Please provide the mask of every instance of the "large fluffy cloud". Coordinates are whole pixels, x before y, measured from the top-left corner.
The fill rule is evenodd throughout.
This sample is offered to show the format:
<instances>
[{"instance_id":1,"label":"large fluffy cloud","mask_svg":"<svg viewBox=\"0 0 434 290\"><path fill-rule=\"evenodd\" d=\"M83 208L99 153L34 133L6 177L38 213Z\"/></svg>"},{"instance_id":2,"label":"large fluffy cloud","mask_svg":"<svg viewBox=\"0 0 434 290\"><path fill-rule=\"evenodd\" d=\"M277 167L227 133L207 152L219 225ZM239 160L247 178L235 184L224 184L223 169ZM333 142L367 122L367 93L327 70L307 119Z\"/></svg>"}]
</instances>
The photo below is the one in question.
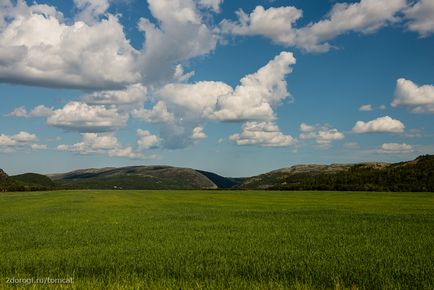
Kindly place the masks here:
<instances>
[{"instance_id":1,"label":"large fluffy cloud","mask_svg":"<svg viewBox=\"0 0 434 290\"><path fill-rule=\"evenodd\" d=\"M282 102L286 98L290 96L285 78L288 74L292 72L292 66L297 62L292 53L288 52L282 52L267 64L263 67L259 69L256 73L248 75L241 79L240 84L235 89L233 93L224 95L218 98L217 105L217 110L214 115L214 118L225 121L248 120L271 120L276 118L273 108Z\"/></svg>"},{"instance_id":2,"label":"large fluffy cloud","mask_svg":"<svg viewBox=\"0 0 434 290\"><path fill-rule=\"evenodd\" d=\"M232 93L233 89L228 85L222 82L206 81L202 81L192 84L175 83L166 85L158 91L158 97L164 100L172 110L182 113L182 115L194 115L203 118L207 118L214 114L216 105L218 98Z\"/></svg>"},{"instance_id":3,"label":"large fluffy cloud","mask_svg":"<svg viewBox=\"0 0 434 290\"><path fill-rule=\"evenodd\" d=\"M164 86L156 92L155 98L163 102L160 106L156 105L153 109L140 109L133 111L133 116L148 121L158 119L154 112L161 112L161 116L167 116L170 121L163 125L160 131L163 146L171 149L184 147L194 143L194 140L203 135L198 131L207 120L228 121L271 121L277 118L273 108L279 105L282 101L290 96L285 78L292 70L292 66L296 61L292 53L288 52L282 52L257 71L242 78L239 85L234 88L222 82L204 81L193 83L172 83Z\"/></svg>"},{"instance_id":4,"label":"large fluffy cloud","mask_svg":"<svg viewBox=\"0 0 434 290\"><path fill-rule=\"evenodd\" d=\"M173 76L174 68L174 64L208 53L216 47L217 38L213 32L204 22L200 13L197 8L197 3L192 0L148 0L149 8L152 14L159 22L158 27L146 18L141 18L139 25L139 29L145 33L145 39L144 47L138 62L141 67L141 73L144 81L149 83L159 83L163 80L166 80ZM201 2L206 5L209 4L213 6L213 3Z\"/></svg>"},{"instance_id":5,"label":"large fluffy cloud","mask_svg":"<svg viewBox=\"0 0 434 290\"><path fill-rule=\"evenodd\" d=\"M402 78L397 80L397 83L395 93L395 97L392 103L392 106L405 106L411 108L412 112L418 113L427 112L434 113L434 85L424 85L420 86L409 80Z\"/></svg>"},{"instance_id":6,"label":"large fluffy cloud","mask_svg":"<svg viewBox=\"0 0 434 290\"><path fill-rule=\"evenodd\" d=\"M329 13L328 18L302 28L299 32L299 41L305 49L316 51L327 51L330 47L329 41L342 34L349 32L371 33L388 24L398 20L396 14L407 6L406 0L390 0L386 1L370 0L361 0L360 2L351 4L345 3L341 3L335 4Z\"/></svg>"},{"instance_id":7,"label":"large fluffy cloud","mask_svg":"<svg viewBox=\"0 0 434 290\"><path fill-rule=\"evenodd\" d=\"M160 132L161 142L164 147L172 149L185 147L194 143L194 140L205 138L206 134L202 132L204 122L208 120L227 121L257 121L264 120L269 121L276 118L274 108L290 95L287 90L287 85L285 78L292 70L291 66L296 63L292 53L282 52L263 67L256 72L242 78L239 85L234 88L222 82L208 81L201 81L194 83L183 83L179 82L167 84L156 91L153 97L156 103L152 109L139 108L132 111L132 116L145 122L158 123L163 123Z\"/></svg>"},{"instance_id":8,"label":"large fluffy cloud","mask_svg":"<svg viewBox=\"0 0 434 290\"><path fill-rule=\"evenodd\" d=\"M67 104L61 109L54 110L52 115L48 117L47 122L50 125L70 131L87 132L105 132L112 131L125 126L128 120L128 115L126 114L120 113L116 107L112 107L108 108L101 105L88 105L84 103L74 101Z\"/></svg>"},{"instance_id":9,"label":"large fluffy cloud","mask_svg":"<svg viewBox=\"0 0 434 290\"><path fill-rule=\"evenodd\" d=\"M222 31L236 35L261 35L270 38L275 42L287 46L295 46L311 52L321 52L328 51L332 46L327 42L340 35L350 32L371 33L388 24L397 21L396 15L407 6L406 0L390 0L386 1L368 0L363 0L357 3L341 3L335 4L325 19L301 28L294 28L294 24L302 15L302 11L292 6L265 9L261 6L256 7L250 15L240 10L238 13L238 22L224 20L221 24Z\"/></svg>"},{"instance_id":10,"label":"large fluffy cloud","mask_svg":"<svg viewBox=\"0 0 434 290\"><path fill-rule=\"evenodd\" d=\"M269 120L275 119L276 117L273 109L290 95L287 89L287 84L285 78L292 70L292 66L296 61L292 53L288 52L282 52L268 63L256 72L242 78L239 85L234 89L228 85L221 82L203 81L192 84L182 84L178 83L165 85L157 94L175 111L180 108L189 115L195 115L201 118L205 118L223 121Z\"/></svg>"},{"instance_id":11,"label":"large fluffy cloud","mask_svg":"<svg viewBox=\"0 0 434 290\"><path fill-rule=\"evenodd\" d=\"M237 35L261 35L270 38L277 43L289 46L293 46L297 41L296 29L292 27L296 21L302 17L303 11L291 6L285 7L272 7L268 9L264 9L262 6L258 6L249 14L247 14L242 10L237 11L238 22L223 20L221 23L222 31Z\"/></svg>"},{"instance_id":12,"label":"large fluffy cloud","mask_svg":"<svg viewBox=\"0 0 434 290\"><path fill-rule=\"evenodd\" d=\"M242 126L242 131L243 132L231 135L229 139L233 141L238 145L253 145L265 147L286 147L291 145L295 143L295 139L289 135L285 135L282 133L277 125L271 122L247 122Z\"/></svg>"},{"instance_id":13,"label":"large fluffy cloud","mask_svg":"<svg viewBox=\"0 0 434 290\"><path fill-rule=\"evenodd\" d=\"M147 0L154 20L142 18L138 26L145 35L145 42L142 49L134 49L125 35L118 17L107 12L109 0L74 0L78 12L74 21L64 19L62 13L52 6L36 4L27 5L24 0L18 0L15 4L10 1L0 1L0 82L8 82L53 87L69 87L89 89L117 89L139 82L150 84L166 82L172 78L178 63L208 53L216 47L217 38L214 31L206 25L197 6L212 8L217 11L219 7L219 1L169 0L165 1L155 0Z\"/></svg>"},{"instance_id":14,"label":"large fluffy cloud","mask_svg":"<svg viewBox=\"0 0 434 290\"><path fill-rule=\"evenodd\" d=\"M57 149L60 151L64 151L77 152L83 154L93 153L102 150L108 150L113 149L119 146L117 138L110 134L102 135L95 133L83 133L82 136L82 141L78 143L71 145L67 145L63 144L58 146Z\"/></svg>"},{"instance_id":15,"label":"large fluffy cloud","mask_svg":"<svg viewBox=\"0 0 434 290\"><path fill-rule=\"evenodd\" d=\"M129 114L137 106L142 106L146 100L147 88L140 84L129 85L125 90L112 90L92 92L80 97L80 101L73 101L68 103L62 108L56 109L39 106L35 108L29 113L23 108L18 108L8 115L27 117L36 116L47 116L47 123L53 126L62 128L69 131L86 132L90 133L114 131L127 125ZM151 113L151 117L161 111ZM158 117L162 118L164 115L159 114Z\"/></svg>"},{"instance_id":16,"label":"large fluffy cloud","mask_svg":"<svg viewBox=\"0 0 434 290\"><path fill-rule=\"evenodd\" d=\"M118 157L134 159L142 159L146 158L144 154L130 146L123 146L119 143L117 138L111 133L105 133L101 134L95 133L83 133L81 141L77 143L71 145L63 144L57 146L57 151L72 152L84 155L89 154L104 154L113 157Z\"/></svg>"},{"instance_id":17,"label":"large fluffy cloud","mask_svg":"<svg viewBox=\"0 0 434 290\"><path fill-rule=\"evenodd\" d=\"M384 116L367 122L361 121L357 121L355 125L352 130L356 133L400 133L404 132L405 126L401 121L394 119L388 116Z\"/></svg>"},{"instance_id":18,"label":"large fluffy cloud","mask_svg":"<svg viewBox=\"0 0 434 290\"><path fill-rule=\"evenodd\" d=\"M106 18L93 24L89 24L79 21L69 24L64 21L61 13L51 6L35 4L28 6L23 0L18 0L15 5L8 1L1 3L0 50L0 81L48 86L91 88L119 87L140 79L140 74L134 69L138 53L130 44L124 35L123 28L117 17L109 14Z\"/></svg>"}]
</instances>

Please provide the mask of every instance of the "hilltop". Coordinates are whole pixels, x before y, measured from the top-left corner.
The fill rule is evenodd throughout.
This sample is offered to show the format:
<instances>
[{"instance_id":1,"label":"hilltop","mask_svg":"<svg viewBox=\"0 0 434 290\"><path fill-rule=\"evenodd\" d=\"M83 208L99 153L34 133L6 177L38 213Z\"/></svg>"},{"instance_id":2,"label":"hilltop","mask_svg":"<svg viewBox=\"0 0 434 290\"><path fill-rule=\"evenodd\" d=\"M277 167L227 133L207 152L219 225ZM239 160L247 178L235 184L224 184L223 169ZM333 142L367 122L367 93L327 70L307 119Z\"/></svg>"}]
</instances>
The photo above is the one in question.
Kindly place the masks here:
<instances>
[{"instance_id":1,"label":"hilltop","mask_svg":"<svg viewBox=\"0 0 434 290\"><path fill-rule=\"evenodd\" d=\"M311 165L297 165L287 168L280 169L246 179L237 187L245 189L267 189L290 190L336 190L389 191L434 191L434 155L423 155L411 161L396 163L382 163L378 162L351 164Z\"/></svg>"},{"instance_id":2,"label":"hilltop","mask_svg":"<svg viewBox=\"0 0 434 290\"><path fill-rule=\"evenodd\" d=\"M104 189L111 189L115 188L122 189L215 189L220 187L216 184L224 184L229 182L225 178L212 173L202 172L189 168L182 168L167 166L133 166L131 167L92 169L88 169L78 170L66 173L49 175L58 187L67 188Z\"/></svg>"},{"instance_id":3,"label":"hilltop","mask_svg":"<svg viewBox=\"0 0 434 290\"><path fill-rule=\"evenodd\" d=\"M51 189L55 187L55 183L48 177L44 175L33 173L24 173L26 174L14 175L16 176L11 176L12 179L19 184L30 187L34 190L42 190Z\"/></svg>"},{"instance_id":4,"label":"hilltop","mask_svg":"<svg viewBox=\"0 0 434 290\"><path fill-rule=\"evenodd\" d=\"M0 191L24 191L47 190L54 189L55 185L51 179L46 176L38 174L33 173L29 173L13 176L9 176L0 168Z\"/></svg>"}]
</instances>

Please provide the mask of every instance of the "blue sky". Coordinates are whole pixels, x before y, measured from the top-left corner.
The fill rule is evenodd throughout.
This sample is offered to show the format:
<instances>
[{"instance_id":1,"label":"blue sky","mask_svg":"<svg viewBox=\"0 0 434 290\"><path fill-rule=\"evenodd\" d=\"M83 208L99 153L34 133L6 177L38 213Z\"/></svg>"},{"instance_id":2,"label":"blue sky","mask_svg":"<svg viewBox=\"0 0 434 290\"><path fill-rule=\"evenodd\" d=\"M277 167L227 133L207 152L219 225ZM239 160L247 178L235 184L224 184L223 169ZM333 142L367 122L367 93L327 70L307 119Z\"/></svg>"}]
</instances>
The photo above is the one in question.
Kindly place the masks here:
<instances>
[{"instance_id":1,"label":"blue sky","mask_svg":"<svg viewBox=\"0 0 434 290\"><path fill-rule=\"evenodd\" d=\"M0 0L0 167L10 174L29 172L51 173L91 167L163 164L208 170L227 176L248 176L300 163L319 163L410 160L420 154L434 154L434 4L432 0L350 1L277 1L163 0L136 1L129 0L18 1Z\"/></svg>"}]
</instances>

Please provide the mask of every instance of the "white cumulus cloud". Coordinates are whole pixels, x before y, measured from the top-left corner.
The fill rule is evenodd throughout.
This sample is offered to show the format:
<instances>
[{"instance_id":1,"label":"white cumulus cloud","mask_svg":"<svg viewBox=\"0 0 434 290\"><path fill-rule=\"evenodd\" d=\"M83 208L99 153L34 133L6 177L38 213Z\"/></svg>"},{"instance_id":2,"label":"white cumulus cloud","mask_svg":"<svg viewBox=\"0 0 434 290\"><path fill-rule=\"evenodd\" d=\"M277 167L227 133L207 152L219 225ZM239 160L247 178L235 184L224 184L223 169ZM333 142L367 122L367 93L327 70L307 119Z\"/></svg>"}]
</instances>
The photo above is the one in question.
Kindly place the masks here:
<instances>
[{"instance_id":1,"label":"white cumulus cloud","mask_svg":"<svg viewBox=\"0 0 434 290\"><path fill-rule=\"evenodd\" d=\"M324 52L329 50L332 46L327 42L341 35L349 32L370 33L374 32L382 27L394 22L398 21L397 14L408 6L405 0L390 0L386 1L370 0L362 0L357 3L339 3L334 5L332 9L328 13L325 19L312 23L300 28L294 27L297 20L301 19L303 12L293 6L281 7L272 7L268 9L258 6L249 14L241 10L237 12L238 18L237 22L225 20L221 22L222 31L236 35L261 35L269 38L279 44L298 47L310 52Z\"/></svg>"},{"instance_id":2,"label":"white cumulus cloud","mask_svg":"<svg viewBox=\"0 0 434 290\"><path fill-rule=\"evenodd\" d=\"M24 118L35 117L47 117L52 115L53 113L53 108L49 108L43 105L40 105L33 108L29 113L26 108L22 106L22 107L15 108L14 111L11 112L6 115L7 116L20 117Z\"/></svg>"},{"instance_id":3,"label":"white cumulus cloud","mask_svg":"<svg viewBox=\"0 0 434 290\"><path fill-rule=\"evenodd\" d=\"M208 137L204 131L203 133L204 128L201 126L197 126L199 127L195 127L193 130L192 138L195 139L204 139Z\"/></svg>"},{"instance_id":4,"label":"white cumulus cloud","mask_svg":"<svg viewBox=\"0 0 434 290\"><path fill-rule=\"evenodd\" d=\"M272 120L276 118L273 108L280 104L283 100L289 97L290 95L287 89L287 84L285 77L292 72L292 66L297 62L292 53L288 52L282 52L255 73L246 76L240 80L240 84L234 89L233 93L224 95L218 98L217 103L217 109L213 117L218 120L225 121L248 120Z\"/></svg>"},{"instance_id":5,"label":"white cumulus cloud","mask_svg":"<svg viewBox=\"0 0 434 290\"><path fill-rule=\"evenodd\" d=\"M371 104L365 104L367 105L363 105L359 107L359 111L373 111L373 108Z\"/></svg>"},{"instance_id":6,"label":"white cumulus cloud","mask_svg":"<svg viewBox=\"0 0 434 290\"><path fill-rule=\"evenodd\" d=\"M427 112L430 113L434 113L434 85L424 85L420 86L409 80L403 78L399 78L397 82L394 99L391 105L394 107L401 106L405 106L411 108L412 112L419 113Z\"/></svg>"},{"instance_id":7,"label":"white cumulus cloud","mask_svg":"<svg viewBox=\"0 0 434 290\"><path fill-rule=\"evenodd\" d=\"M144 154L135 150L130 146L122 146L119 142L117 138L111 133L83 133L81 141L77 143L71 145L63 144L57 146L58 151L68 152L72 152L84 155L91 154L102 154L107 155L111 157L120 157L134 159L141 159L145 158Z\"/></svg>"},{"instance_id":8,"label":"white cumulus cloud","mask_svg":"<svg viewBox=\"0 0 434 290\"><path fill-rule=\"evenodd\" d=\"M17 150L28 149L37 150L46 149L48 145L40 144L31 144L39 140L36 134L31 133L24 131L20 131L18 134L12 135L0 134L0 152L4 153L8 153L13 152Z\"/></svg>"},{"instance_id":9,"label":"white cumulus cloud","mask_svg":"<svg viewBox=\"0 0 434 290\"><path fill-rule=\"evenodd\" d=\"M52 115L48 117L47 122L50 125L71 131L86 132L105 132L112 131L125 126L128 120L128 115L120 113L115 107L107 108L105 106L95 105L94 106L79 102L74 101L67 104L61 109L54 110Z\"/></svg>"},{"instance_id":10,"label":"white cumulus cloud","mask_svg":"<svg viewBox=\"0 0 434 290\"><path fill-rule=\"evenodd\" d=\"M334 141L345 139L345 135L341 132L334 128L331 128L327 125L309 125L301 122L300 127L300 139L315 139L316 144L327 147Z\"/></svg>"},{"instance_id":11,"label":"white cumulus cloud","mask_svg":"<svg viewBox=\"0 0 434 290\"><path fill-rule=\"evenodd\" d=\"M17 134L12 136L12 139L18 142L22 143L26 143L34 141L37 141L38 139L36 135L36 134L29 133L24 131L21 131Z\"/></svg>"},{"instance_id":12,"label":"white cumulus cloud","mask_svg":"<svg viewBox=\"0 0 434 290\"><path fill-rule=\"evenodd\" d=\"M145 41L141 49L134 48L124 33L125 29L119 20L121 16L108 13L110 0L74 0L77 12L73 20L64 18L62 13L52 6L37 3L29 4L22 0L0 2L0 82L6 82L51 87L74 88L97 90L106 90L121 89L137 83L148 85L159 85L173 79L177 65L192 58L206 54L215 49L217 42L217 32L207 24L198 6L218 10L221 1L211 0L196 1L190 0L147 0L151 15L150 19L141 18L138 24L139 29L144 35ZM193 74L189 73L179 77L186 79ZM96 99L104 101L109 96L105 95Z\"/></svg>"},{"instance_id":13,"label":"white cumulus cloud","mask_svg":"<svg viewBox=\"0 0 434 290\"><path fill-rule=\"evenodd\" d=\"M294 46L297 41L296 29L293 28L293 24L302 17L303 11L292 6L284 7L273 7L266 9L262 6L257 6L250 14L246 14L243 10L238 10L236 13L238 17L238 22L223 20L221 23L222 31L237 35L261 35L269 38L277 43L289 46Z\"/></svg>"},{"instance_id":14,"label":"white cumulus cloud","mask_svg":"<svg viewBox=\"0 0 434 290\"><path fill-rule=\"evenodd\" d=\"M170 118L171 122L164 124L160 131L163 147L172 149L185 147L194 143L195 128L200 127L208 120L223 121L270 121L277 118L274 109L284 100L290 97L287 87L286 77L292 70L292 66L296 60L291 52L282 52L255 73L247 75L240 80L240 84L234 88L222 82L208 81L202 81L194 83L175 83L167 84L157 91L155 98L164 102L168 111L173 114L174 118ZM152 111L139 109L133 112L134 117L148 120Z\"/></svg>"},{"instance_id":15,"label":"white cumulus cloud","mask_svg":"<svg viewBox=\"0 0 434 290\"><path fill-rule=\"evenodd\" d=\"M162 101L158 101L151 109L139 108L141 109L134 109L131 113L134 118L142 120L148 123L170 123L174 121L175 119L174 114L168 111L166 104Z\"/></svg>"},{"instance_id":16,"label":"white cumulus cloud","mask_svg":"<svg viewBox=\"0 0 434 290\"><path fill-rule=\"evenodd\" d=\"M234 89L228 85L222 82L202 81L192 84L177 83L164 86L157 94L167 103L169 107L173 106L174 111L184 110L189 115L193 114L202 118L223 121L269 120L275 119L276 117L273 109L285 99L290 96L285 78L292 70L292 66L296 61L292 53L288 52L282 52L255 73L247 75L240 80L240 84Z\"/></svg>"},{"instance_id":17,"label":"white cumulus cloud","mask_svg":"<svg viewBox=\"0 0 434 290\"><path fill-rule=\"evenodd\" d=\"M146 130L138 129L136 133L137 133L138 140L137 143L139 147L139 148L144 149L154 148L158 146L160 142L161 141L159 137Z\"/></svg>"},{"instance_id":18,"label":"white cumulus cloud","mask_svg":"<svg viewBox=\"0 0 434 290\"><path fill-rule=\"evenodd\" d=\"M16 144L17 143L16 140L13 139L13 137L3 134L0 134L0 146L3 147L8 146L12 146Z\"/></svg>"},{"instance_id":19,"label":"white cumulus cloud","mask_svg":"<svg viewBox=\"0 0 434 290\"><path fill-rule=\"evenodd\" d=\"M434 1L430 0L421 0L412 3L415 3L404 11L406 18L409 20L407 24L408 29L412 31L418 32L421 37L426 37L433 33L434 33Z\"/></svg>"},{"instance_id":20,"label":"white cumulus cloud","mask_svg":"<svg viewBox=\"0 0 434 290\"><path fill-rule=\"evenodd\" d=\"M379 151L379 153L399 154L402 154L409 153L413 152L413 146L408 144L402 143L403 144L395 143L383 143Z\"/></svg>"},{"instance_id":21,"label":"white cumulus cloud","mask_svg":"<svg viewBox=\"0 0 434 290\"><path fill-rule=\"evenodd\" d=\"M388 116L384 116L367 122L361 121L357 121L355 125L352 130L353 132L358 133L400 133L404 132L405 126L401 121L394 119Z\"/></svg>"},{"instance_id":22,"label":"white cumulus cloud","mask_svg":"<svg viewBox=\"0 0 434 290\"><path fill-rule=\"evenodd\" d=\"M36 4L27 5L24 1L19 0L15 5L8 1L0 3L0 25L0 81L54 87L101 88L122 86L140 80L140 74L134 69L139 52L134 49L124 35L123 28L116 16L110 15L98 22L90 24L80 21L69 23L65 22L61 13L51 6Z\"/></svg>"},{"instance_id":23,"label":"white cumulus cloud","mask_svg":"<svg viewBox=\"0 0 434 290\"><path fill-rule=\"evenodd\" d=\"M198 4L192 0L148 0L148 5L153 17L157 19L159 24L158 26L154 25L151 20L145 18L141 18L138 26L141 31L145 33L145 40L144 47L139 57L138 64L141 68L142 79L146 82L157 83L171 78L174 74L175 65L186 60L208 53L215 49L217 42L217 37L213 31L204 22L197 6Z\"/></svg>"},{"instance_id":24,"label":"white cumulus cloud","mask_svg":"<svg viewBox=\"0 0 434 290\"><path fill-rule=\"evenodd\" d=\"M292 136L283 134L277 125L271 122L246 122L242 127L242 132L230 136L229 139L233 141L238 145L254 145L264 147L286 147L294 144L296 141Z\"/></svg>"},{"instance_id":25,"label":"white cumulus cloud","mask_svg":"<svg viewBox=\"0 0 434 290\"><path fill-rule=\"evenodd\" d=\"M157 92L158 96L175 112L189 115L193 114L202 118L206 118L212 115L216 109L215 109L218 98L228 94L231 94L233 90L230 86L222 82L206 81L201 81L193 84L175 83L166 85Z\"/></svg>"}]
</instances>

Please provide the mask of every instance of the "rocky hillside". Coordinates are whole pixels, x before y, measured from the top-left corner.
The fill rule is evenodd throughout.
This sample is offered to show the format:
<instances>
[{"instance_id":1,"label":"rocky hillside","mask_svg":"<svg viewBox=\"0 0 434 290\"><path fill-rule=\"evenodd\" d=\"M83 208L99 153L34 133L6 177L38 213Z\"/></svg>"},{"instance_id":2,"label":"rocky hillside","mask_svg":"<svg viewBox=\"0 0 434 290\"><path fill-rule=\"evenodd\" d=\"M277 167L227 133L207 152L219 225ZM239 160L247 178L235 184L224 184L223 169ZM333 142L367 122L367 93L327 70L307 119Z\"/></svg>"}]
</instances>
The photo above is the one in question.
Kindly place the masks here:
<instances>
[{"instance_id":1,"label":"rocky hillside","mask_svg":"<svg viewBox=\"0 0 434 290\"><path fill-rule=\"evenodd\" d=\"M0 180L4 180L8 178L8 176L1 168L0 170Z\"/></svg>"},{"instance_id":2,"label":"rocky hillside","mask_svg":"<svg viewBox=\"0 0 434 290\"><path fill-rule=\"evenodd\" d=\"M347 171L353 164L343 164L321 165L312 164L308 165L302 164L300 165L295 165L291 167L278 169L267 173L252 177L246 179L243 183L238 186L241 188L248 188L267 189L275 186L278 184L284 183L287 178L295 176L303 176L307 175L311 176L323 174L327 174L334 173L342 171Z\"/></svg>"},{"instance_id":3,"label":"rocky hillside","mask_svg":"<svg viewBox=\"0 0 434 290\"><path fill-rule=\"evenodd\" d=\"M379 191L434 191L434 155L425 155L411 161L391 164L374 162L372 163L348 164L316 165L297 165L292 167L279 169L271 172L246 179L238 188L251 189L268 189L291 190L348 190Z\"/></svg>"},{"instance_id":4,"label":"rocky hillside","mask_svg":"<svg viewBox=\"0 0 434 290\"><path fill-rule=\"evenodd\" d=\"M1 169L0 170L0 192L7 191L15 190L19 188L15 187L18 185Z\"/></svg>"}]
</instances>

